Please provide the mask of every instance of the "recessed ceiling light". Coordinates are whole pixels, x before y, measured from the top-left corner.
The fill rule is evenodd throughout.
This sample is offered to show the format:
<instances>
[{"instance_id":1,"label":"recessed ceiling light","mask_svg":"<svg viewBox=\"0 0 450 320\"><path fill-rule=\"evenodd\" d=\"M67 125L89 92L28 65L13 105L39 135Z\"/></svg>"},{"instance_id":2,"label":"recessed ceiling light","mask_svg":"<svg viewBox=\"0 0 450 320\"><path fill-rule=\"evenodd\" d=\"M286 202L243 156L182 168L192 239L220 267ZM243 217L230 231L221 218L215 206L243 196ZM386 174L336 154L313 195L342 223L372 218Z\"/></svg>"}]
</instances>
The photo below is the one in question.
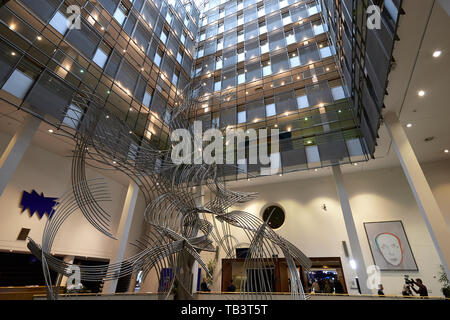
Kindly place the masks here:
<instances>
[{"instance_id":1,"label":"recessed ceiling light","mask_svg":"<svg viewBox=\"0 0 450 320\"><path fill-rule=\"evenodd\" d=\"M433 57L435 57L436 58L441 56L442 52L441 50L436 50L435 52L434 50Z\"/></svg>"},{"instance_id":2,"label":"recessed ceiling light","mask_svg":"<svg viewBox=\"0 0 450 320\"><path fill-rule=\"evenodd\" d=\"M37 36L37 40L40 40L38 41L42 40L42 37L41 36Z\"/></svg>"},{"instance_id":3,"label":"recessed ceiling light","mask_svg":"<svg viewBox=\"0 0 450 320\"><path fill-rule=\"evenodd\" d=\"M449 149L445 149L444 151L445 153L449 153Z\"/></svg>"},{"instance_id":4,"label":"recessed ceiling light","mask_svg":"<svg viewBox=\"0 0 450 320\"><path fill-rule=\"evenodd\" d=\"M409 122L406 126L407 128L411 128L412 126L411 122L410 124Z\"/></svg>"},{"instance_id":5,"label":"recessed ceiling light","mask_svg":"<svg viewBox=\"0 0 450 320\"><path fill-rule=\"evenodd\" d=\"M421 90L418 92L418 95L422 97L423 96L425 95L425 91Z\"/></svg>"},{"instance_id":6,"label":"recessed ceiling light","mask_svg":"<svg viewBox=\"0 0 450 320\"><path fill-rule=\"evenodd\" d=\"M319 171L317 170L319 169L314 169L315 172Z\"/></svg>"},{"instance_id":7,"label":"recessed ceiling light","mask_svg":"<svg viewBox=\"0 0 450 320\"><path fill-rule=\"evenodd\" d=\"M279 174L280 178L282 175L283 174Z\"/></svg>"},{"instance_id":8,"label":"recessed ceiling light","mask_svg":"<svg viewBox=\"0 0 450 320\"><path fill-rule=\"evenodd\" d=\"M52 129L48 129L49 134L50 133L53 133L55 131Z\"/></svg>"},{"instance_id":9,"label":"recessed ceiling light","mask_svg":"<svg viewBox=\"0 0 450 320\"><path fill-rule=\"evenodd\" d=\"M357 163L352 164L355 166L356 166L359 164Z\"/></svg>"}]
</instances>

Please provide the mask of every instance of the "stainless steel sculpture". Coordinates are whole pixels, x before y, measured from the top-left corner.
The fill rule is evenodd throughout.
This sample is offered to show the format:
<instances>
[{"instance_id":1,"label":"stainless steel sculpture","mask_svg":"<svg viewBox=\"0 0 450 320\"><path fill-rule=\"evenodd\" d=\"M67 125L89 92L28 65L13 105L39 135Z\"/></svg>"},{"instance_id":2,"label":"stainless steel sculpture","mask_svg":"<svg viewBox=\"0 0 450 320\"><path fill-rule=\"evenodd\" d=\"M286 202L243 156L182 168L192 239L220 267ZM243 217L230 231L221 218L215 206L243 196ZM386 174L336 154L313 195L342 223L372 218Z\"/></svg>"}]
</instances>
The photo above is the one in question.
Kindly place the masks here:
<instances>
[{"instance_id":1,"label":"stainless steel sculpture","mask_svg":"<svg viewBox=\"0 0 450 320\"><path fill-rule=\"evenodd\" d=\"M124 173L138 185L145 199L146 205L144 216L149 227L147 233L135 245L140 249L139 253L119 263L96 266L80 266L81 280L90 281L114 280L142 270L144 279L154 267L159 277L163 269L171 269L173 273L169 286L160 292L160 298L168 298L177 279L179 298L191 299L192 265L196 260L208 275L209 270L200 256L201 251L214 252L219 245L227 257L234 257L233 228L243 229L250 245L250 254L245 263L245 269L257 270L258 277L248 276L241 288L240 298L255 299L270 299L273 289L267 280L266 267L272 263L275 256L282 255L286 258L291 281L291 294L294 299L306 299L296 266L296 262L307 271L311 264L309 259L296 247L279 236L260 219L248 213L240 211L229 212L230 207L254 199L258 194L228 190L223 177L228 165L209 164L175 165L171 160L171 149L159 150L153 147L146 138L140 138L134 135L123 121L103 108L104 102L94 95L79 91L73 98L71 106L65 113L66 119L61 125L60 132L74 140L75 147L72 163L72 189L61 197L54 209L53 217L47 221L40 246L31 238L27 246L35 256L41 259L50 299L57 299L59 290L53 290L49 269L67 277L71 275L71 265L52 256L51 251L55 237L62 224L79 209L84 216L97 230L114 239L111 229L111 215L102 208L102 203L109 200L107 187L102 180L87 180L85 169L87 165L118 170ZM181 128L192 130L188 120L189 114L202 102L192 96L193 88L188 86L180 97L177 108L168 111L173 115L168 123L169 131ZM194 189L202 187L209 191L210 200L202 205Z\"/></svg>"}]
</instances>

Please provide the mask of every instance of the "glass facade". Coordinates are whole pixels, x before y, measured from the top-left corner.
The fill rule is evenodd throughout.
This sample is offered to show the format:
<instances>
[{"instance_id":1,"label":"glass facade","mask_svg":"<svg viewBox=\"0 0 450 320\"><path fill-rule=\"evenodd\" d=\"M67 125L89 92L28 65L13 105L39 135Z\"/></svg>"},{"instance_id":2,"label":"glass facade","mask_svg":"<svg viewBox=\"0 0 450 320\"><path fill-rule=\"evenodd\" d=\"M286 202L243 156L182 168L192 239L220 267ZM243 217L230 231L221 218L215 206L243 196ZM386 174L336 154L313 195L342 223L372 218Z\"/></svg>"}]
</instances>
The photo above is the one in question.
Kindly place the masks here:
<instances>
[{"instance_id":1,"label":"glass facade","mask_svg":"<svg viewBox=\"0 0 450 320\"><path fill-rule=\"evenodd\" d=\"M127 123L137 136L146 138L158 148L166 148L168 137L166 107L175 105L177 98L190 81L195 51L195 38L197 34L200 13L197 7L189 1L109 0L88 1L36 0L10 1L0 9L0 33L1 57L0 88L19 98L21 108L30 110L56 125L63 119L73 93L84 91L94 93L105 101L105 107ZM80 5L81 13L80 29L70 27L71 12L70 5ZM18 90L14 84L19 81L27 84Z\"/></svg>"},{"instance_id":2,"label":"glass facade","mask_svg":"<svg viewBox=\"0 0 450 320\"><path fill-rule=\"evenodd\" d=\"M372 66L389 64L393 41L392 29L397 17L391 16L397 1L389 1L389 10L383 10L383 32L362 32L358 27L365 15L352 22L349 12L363 12L371 2L359 1L311 0L205 0L199 9L192 0L96 0L86 1L64 0L15 0L0 8L0 88L17 98L10 100L21 108L29 110L57 126L64 120L74 92L94 93L103 100L106 109L124 121L136 135L160 149L167 148L170 133L166 122L171 118L170 112L185 95L184 89L191 83L198 106L188 115L191 120L202 120L204 130L211 127L248 129L271 128L280 130L280 153L276 155L280 173L365 160L373 153L388 68L377 70ZM240 172L231 170L226 175L230 180L259 174L259 165L246 165L246 159L238 159ZM74 20L70 9L75 3L81 10L80 28L71 28L68 22ZM359 66L362 46L375 52ZM369 81L359 81L363 71ZM384 41L385 46L376 45L377 41Z\"/></svg>"},{"instance_id":3,"label":"glass facade","mask_svg":"<svg viewBox=\"0 0 450 320\"><path fill-rule=\"evenodd\" d=\"M335 48L328 32L329 28L325 22L320 1L272 0L259 1L258 0L206 1L200 23L198 48L193 74L194 94L202 103L190 117L202 121L204 130L211 127L248 129L271 128L280 130L280 153L275 155L278 159L279 173L364 160L368 158L365 143L359 127L355 111L340 71ZM259 175L259 165L244 166L248 175L227 169L227 178L232 179Z\"/></svg>"}]
</instances>

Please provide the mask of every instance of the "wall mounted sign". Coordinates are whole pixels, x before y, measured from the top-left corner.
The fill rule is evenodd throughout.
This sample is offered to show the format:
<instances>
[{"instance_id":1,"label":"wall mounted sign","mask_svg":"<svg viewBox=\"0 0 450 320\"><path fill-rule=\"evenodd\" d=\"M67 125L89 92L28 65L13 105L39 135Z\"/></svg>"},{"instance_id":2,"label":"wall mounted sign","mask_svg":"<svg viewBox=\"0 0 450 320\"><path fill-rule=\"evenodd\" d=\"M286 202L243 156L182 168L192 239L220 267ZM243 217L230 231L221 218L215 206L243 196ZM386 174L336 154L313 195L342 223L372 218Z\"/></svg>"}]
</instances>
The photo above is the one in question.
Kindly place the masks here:
<instances>
[{"instance_id":1,"label":"wall mounted sign","mask_svg":"<svg viewBox=\"0 0 450 320\"><path fill-rule=\"evenodd\" d=\"M364 224L374 262L379 267L381 271L417 271L418 269L404 229L401 221L388 221L384 222L369 222Z\"/></svg>"},{"instance_id":2,"label":"wall mounted sign","mask_svg":"<svg viewBox=\"0 0 450 320\"><path fill-rule=\"evenodd\" d=\"M29 193L27 191L23 191L22 198L20 204L20 206L22 209L21 213L28 209L30 214L30 217L34 215L36 211L40 219L46 214L51 218L53 214L53 208L57 203L57 198L49 197L45 197L43 193L39 194L34 190L31 191L33 192Z\"/></svg>"}]
</instances>

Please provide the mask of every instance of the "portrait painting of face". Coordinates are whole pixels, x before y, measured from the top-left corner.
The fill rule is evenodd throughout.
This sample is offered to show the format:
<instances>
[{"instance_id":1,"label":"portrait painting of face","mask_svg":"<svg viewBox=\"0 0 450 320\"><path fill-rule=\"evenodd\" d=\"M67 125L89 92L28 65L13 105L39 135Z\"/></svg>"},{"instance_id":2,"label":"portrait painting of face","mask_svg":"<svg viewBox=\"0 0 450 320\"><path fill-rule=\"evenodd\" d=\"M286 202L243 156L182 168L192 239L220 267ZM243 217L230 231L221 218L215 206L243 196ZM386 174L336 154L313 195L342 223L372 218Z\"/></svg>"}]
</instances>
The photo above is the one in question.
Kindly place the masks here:
<instances>
[{"instance_id":1,"label":"portrait painting of face","mask_svg":"<svg viewBox=\"0 0 450 320\"><path fill-rule=\"evenodd\" d=\"M388 221L384 222L368 222L364 223L366 233L374 262L380 269L382 271L417 271L418 269L407 237L403 225L401 221Z\"/></svg>"},{"instance_id":2,"label":"portrait painting of face","mask_svg":"<svg viewBox=\"0 0 450 320\"><path fill-rule=\"evenodd\" d=\"M394 234L390 233L382 233L377 235L375 239L375 244L376 242L377 247L386 261L390 264L394 266L400 265L403 261L403 250L400 238Z\"/></svg>"}]
</instances>

